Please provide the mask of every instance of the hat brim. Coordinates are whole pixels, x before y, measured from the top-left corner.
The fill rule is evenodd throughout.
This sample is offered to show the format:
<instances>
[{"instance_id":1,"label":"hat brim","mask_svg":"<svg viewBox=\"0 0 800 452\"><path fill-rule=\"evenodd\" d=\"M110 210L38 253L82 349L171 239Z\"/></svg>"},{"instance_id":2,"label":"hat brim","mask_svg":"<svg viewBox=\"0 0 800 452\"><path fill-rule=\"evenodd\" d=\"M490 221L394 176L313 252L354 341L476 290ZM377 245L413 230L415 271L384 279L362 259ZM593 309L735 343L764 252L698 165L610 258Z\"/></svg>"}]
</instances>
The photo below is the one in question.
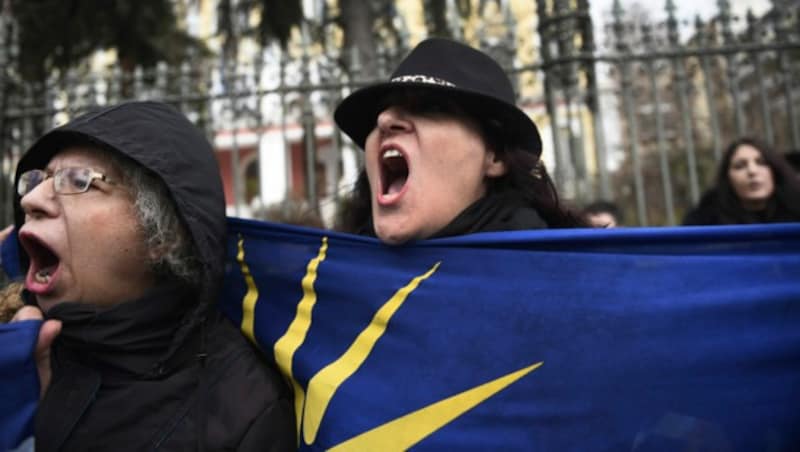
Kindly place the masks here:
<instances>
[{"instance_id":1,"label":"hat brim","mask_svg":"<svg viewBox=\"0 0 800 452\"><path fill-rule=\"evenodd\" d=\"M418 88L440 92L444 96L450 97L462 105L480 121L493 121L501 126L506 145L530 152L538 156L541 154L542 144L538 129L528 115L515 106L489 96L456 87L420 82L385 82L363 88L352 93L339 104L334 113L334 120L342 131L346 134L363 150L367 136L375 127L378 114L385 96L393 91L410 88Z\"/></svg>"}]
</instances>

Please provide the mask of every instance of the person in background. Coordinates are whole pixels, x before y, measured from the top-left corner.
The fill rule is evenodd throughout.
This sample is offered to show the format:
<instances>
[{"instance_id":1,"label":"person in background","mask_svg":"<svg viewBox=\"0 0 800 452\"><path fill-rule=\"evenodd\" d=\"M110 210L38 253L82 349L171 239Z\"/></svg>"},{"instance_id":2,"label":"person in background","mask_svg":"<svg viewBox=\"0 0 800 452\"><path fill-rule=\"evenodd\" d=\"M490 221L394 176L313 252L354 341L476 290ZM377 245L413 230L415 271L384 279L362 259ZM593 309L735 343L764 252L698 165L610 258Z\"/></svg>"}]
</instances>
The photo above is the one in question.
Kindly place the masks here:
<instances>
[{"instance_id":1,"label":"person in background","mask_svg":"<svg viewBox=\"0 0 800 452\"><path fill-rule=\"evenodd\" d=\"M36 355L43 392L35 423L36 451L135 450L291 450L296 448L295 422L290 391L276 370L215 307L223 273L226 218L219 169L209 142L180 112L163 103L133 101L82 115L41 137L21 158L16 173L15 225L18 229L28 305L18 312L15 321L44 317Z\"/></svg>"},{"instance_id":2,"label":"person in background","mask_svg":"<svg viewBox=\"0 0 800 452\"><path fill-rule=\"evenodd\" d=\"M800 221L800 181L793 173L785 159L759 140L751 138L741 138L731 143L727 148L719 164L715 185L703 195L700 201L684 218L683 225L715 225L788 222Z\"/></svg>"},{"instance_id":3,"label":"person in background","mask_svg":"<svg viewBox=\"0 0 800 452\"><path fill-rule=\"evenodd\" d=\"M582 216L584 220L589 226L597 228L613 228L621 226L623 222L622 212L614 202L599 200L587 205L582 211Z\"/></svg>"},{"instance_id":4,"label":"person in background","mask_svg":"<svg viewBox=\"0 0 800 452\"><path fill-rule=\"evenodd\" d=\"M487 55L459 42L433 37L422 42L401 62L388 81L355 91L338 105L334 115L336 123L365 153L365 166L356 184L340 227L345 231L375 236L387 244L396 245L418 240L488 231L505 231L580 226L580 219L560 205L555 188L541 161L542 143L537 127L524 112L517 107L511 82L501 67Z\"/></svg>"}]
</instances>

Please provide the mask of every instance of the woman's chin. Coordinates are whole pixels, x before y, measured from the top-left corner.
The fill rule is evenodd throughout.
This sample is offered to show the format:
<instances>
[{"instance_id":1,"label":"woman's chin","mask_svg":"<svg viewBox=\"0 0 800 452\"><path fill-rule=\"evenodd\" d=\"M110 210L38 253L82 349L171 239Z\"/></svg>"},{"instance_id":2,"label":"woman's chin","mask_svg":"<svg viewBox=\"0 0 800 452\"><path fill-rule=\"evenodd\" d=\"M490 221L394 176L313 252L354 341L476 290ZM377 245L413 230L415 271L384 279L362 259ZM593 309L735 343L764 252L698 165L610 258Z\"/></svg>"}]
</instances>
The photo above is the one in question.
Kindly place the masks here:
<instances>
[{"instance_id":1,"label":"woman's chin","mask_svg":"<svg viewBox=\"0 0 800 452\"><path fill-rule=\"evenodd\" d=\"M407 230L395 224L382 225L380 221L377 221L375 227L376 236L382 243L389 245L401 245L413 239L414 237L413 231Z\"/></svg>"},{"instance_id":2,"label":"woman's chin","mask_svg":"<svg viewBox=\"0 0 800 452\"><path fill-rule=\"evenodd\" d=\"M410 236L404 235L388 234L376 233L379 240L385 244L395 246L404 244L411 240Z\"/></svg>"},{"instance_id":3,"label":"woman's chin","mask_svg":"<svg viewBox=\"0 0 800 452\"><path fill-rule=\"evenodd\" d=\"M36 296L36 305L41 309L43 313L47 313L51 309L57 305L62 303L54 298L50 297Z\"/></svg>"}]
</instances>

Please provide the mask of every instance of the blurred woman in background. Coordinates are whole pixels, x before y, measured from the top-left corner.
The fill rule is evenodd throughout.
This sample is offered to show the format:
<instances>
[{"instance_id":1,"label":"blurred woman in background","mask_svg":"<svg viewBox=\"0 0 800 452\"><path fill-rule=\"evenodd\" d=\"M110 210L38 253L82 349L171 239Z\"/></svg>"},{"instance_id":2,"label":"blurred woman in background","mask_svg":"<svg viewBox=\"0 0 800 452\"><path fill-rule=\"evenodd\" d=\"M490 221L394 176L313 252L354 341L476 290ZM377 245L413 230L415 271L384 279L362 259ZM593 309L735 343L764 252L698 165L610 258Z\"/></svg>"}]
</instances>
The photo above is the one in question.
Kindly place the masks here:
<instances>
[{"instance_id":1,"label":"blurred woman in background","mask_svg":"<svg viewBox=\"0 0 800 452\"><path fill-rule=\"evenodd\" d=\"M716 225L791 222L800 221L800 182L794 174L785 159L762 142L751 138L741 138L730 144L723 155L717 174L716 185L704 194L698 205L685 216L683 225Z\"/></svg>"}]
</instances>

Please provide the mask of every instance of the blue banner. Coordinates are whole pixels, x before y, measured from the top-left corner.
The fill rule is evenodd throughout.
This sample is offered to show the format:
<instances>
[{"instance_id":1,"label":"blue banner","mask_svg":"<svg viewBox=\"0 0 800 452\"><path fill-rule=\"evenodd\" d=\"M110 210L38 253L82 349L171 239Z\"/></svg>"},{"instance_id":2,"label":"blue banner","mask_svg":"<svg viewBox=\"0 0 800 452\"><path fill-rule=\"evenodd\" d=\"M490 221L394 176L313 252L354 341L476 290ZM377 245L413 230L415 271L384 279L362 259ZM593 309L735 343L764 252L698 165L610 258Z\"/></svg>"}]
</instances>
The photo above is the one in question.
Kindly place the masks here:
<instances>
[{"instance_id":1,"label":"blue banner","mask_svg":"<svg viewBox=\"0 0 800 452\"><path fill-rule=\"evenodd\" d=\"M13 279L20 278L22 275L19 260L19 246L17 236L17 231L15 228L8 237L0 243L0 265L8 278Z\"/></svg>"},{"instance_id":2,"label":"blue banner","mask_svg":"<svg viewBox=\"0 0 800 452\"><path fill-rule=\"evenodd\" d=\"M533 231L485 234L436 240L409 247L389 248L372 239L252 221L230 220L229 257L222 308L282 371L294 387L300 450L431 450L652 451L656 450L751 451L798 450L800 440L800 224L762 226Z\"/></svg>"},{"instance_id":3,"label":"blue banner","mask_svg":"<svg viewBox=\"0 0 800 452\"><path fill-rule=\"evenodd\" d=\"M0 451L11 450L18 447L26 439L33 435L33 421L39 396L39 383L33 354L41 321L31 320L0 325Z\"/></svg>"}]
</instances>

